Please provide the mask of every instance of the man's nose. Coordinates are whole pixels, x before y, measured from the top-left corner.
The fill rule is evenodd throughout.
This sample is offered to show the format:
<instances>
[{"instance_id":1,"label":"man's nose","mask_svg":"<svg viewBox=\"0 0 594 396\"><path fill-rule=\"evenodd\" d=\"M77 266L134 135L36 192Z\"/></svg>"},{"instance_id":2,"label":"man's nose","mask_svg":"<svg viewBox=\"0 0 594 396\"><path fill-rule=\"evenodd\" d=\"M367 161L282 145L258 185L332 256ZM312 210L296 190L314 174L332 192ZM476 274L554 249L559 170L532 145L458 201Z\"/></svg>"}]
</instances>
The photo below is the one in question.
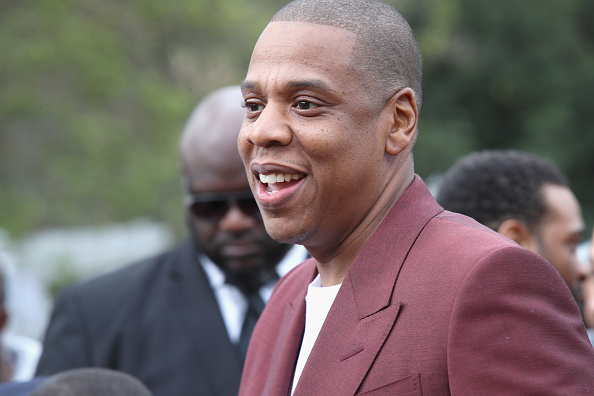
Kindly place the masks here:
<instances>
[{"instance_id":1,"label":"man's nose","mask_svg":"<svg viewBox=\"0 0 594 396\"><path fill-rule=\"evenodd\" d=\"M291 110L284 110L280 104L269 103L261 112L255 121L243 126L247 126L242 131L243 136L249 144L255 145L259 147L269 147L275 145L288 145L292 140L293 133L288 121L289 115L285 113Z\"/></svg>"},{"instance_id":2,"label":"man's nose","mask_svg":"<svg viewBox=\"0 0 594 396\"><path fill-rule=\"evenodd\" d=\"M247 214L240 209L236 202L230 202L229 208L225 214L220 220L218 225L219 229L229 232L239 232L251 229L257 225L258 221L254 216Z\"/></svg>"}]
</instances>

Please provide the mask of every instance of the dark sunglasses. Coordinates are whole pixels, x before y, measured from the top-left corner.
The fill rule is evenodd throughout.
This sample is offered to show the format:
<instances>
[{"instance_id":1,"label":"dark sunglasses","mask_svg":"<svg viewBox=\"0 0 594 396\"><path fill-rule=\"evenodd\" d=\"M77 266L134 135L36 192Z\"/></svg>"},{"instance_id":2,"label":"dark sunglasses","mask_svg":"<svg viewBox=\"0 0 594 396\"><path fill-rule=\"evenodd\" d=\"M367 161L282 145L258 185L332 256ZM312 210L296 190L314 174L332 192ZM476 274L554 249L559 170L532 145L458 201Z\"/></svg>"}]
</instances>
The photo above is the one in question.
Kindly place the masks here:
<instances>
[{"instance_id":1,"label":"dark sunglasses","mask_svg":"<svg viewBox=\"0 0 594 396\"><path fill-rule=\"evenodd\" d=\"M249 216L257 218L261 218L260 212L251 190L245 190L234 192L211 192L191 194L186 195L185 201L192 214L198 218L206 220L217 221L224 217L232 205L236 205L243 213Z\"/></svg>"}]
</instances>

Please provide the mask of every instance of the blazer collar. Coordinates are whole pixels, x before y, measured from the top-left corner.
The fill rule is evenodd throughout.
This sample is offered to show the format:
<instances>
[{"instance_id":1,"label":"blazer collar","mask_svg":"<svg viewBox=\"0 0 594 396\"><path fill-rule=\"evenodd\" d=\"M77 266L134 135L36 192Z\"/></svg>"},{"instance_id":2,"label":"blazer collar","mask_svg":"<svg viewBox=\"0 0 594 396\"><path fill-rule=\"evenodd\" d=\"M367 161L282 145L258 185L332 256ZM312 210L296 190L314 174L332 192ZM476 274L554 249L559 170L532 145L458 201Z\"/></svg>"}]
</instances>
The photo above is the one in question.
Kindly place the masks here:
<instances>
[{"instance_id":1,"label":"blazer collar","mask_svg":"<svg viewBox=\"0 0 594 396\"><path fill-rule=\"evenodd\" d=\"M397 276L408 252L416 239L430 219L443 211L419 176L415 175L413 182L396 203L382 223L365 245L352 264L345 280L352 288L359 318L363 318L381 310L389 305ZM385 258L389 258L388 265Z\"/></svg>"}]
</instances>

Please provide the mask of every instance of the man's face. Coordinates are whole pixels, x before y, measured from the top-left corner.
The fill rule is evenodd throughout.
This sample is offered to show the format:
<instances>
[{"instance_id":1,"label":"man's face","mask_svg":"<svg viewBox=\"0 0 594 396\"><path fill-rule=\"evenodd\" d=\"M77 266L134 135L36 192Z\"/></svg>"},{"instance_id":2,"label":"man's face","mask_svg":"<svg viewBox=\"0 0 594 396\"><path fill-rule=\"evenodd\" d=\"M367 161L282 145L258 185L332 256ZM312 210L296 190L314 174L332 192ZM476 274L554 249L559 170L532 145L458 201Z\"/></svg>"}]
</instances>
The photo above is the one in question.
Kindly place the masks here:
<instances>
[{"instance_id":1,"label":"man's face","mask_svg":"<svg viewBox=\"0 0 594 396\"><path fill-rule=\"evenodd\" d=\"M373 109L372 100L356 71L350 67L355 34L339 28L307 23L289 22L273 22L265 29L254 50L243 89L247 112L238 141L240 152L247 170L250 183L261 208L267 230L273 238L283 242L300 243L309 248L336 249L357 226L379 197L388 177L384 159L385 153L385 142L378 131L378 109ZM284 181L272 183L272 179Z\"/></svg>"},{"instance_id":2,"label":"man's face","mask_svg":"<svg viewBox=\"0 0 594 396\"><path fill-rule=\"evenodd\" d=\"M542 189L547 211L537 231L536 239L537 243L536 252L552 264L561 275L572 291L576 290L578 278L578 272L580 265L576 250L576 246L583 236L584 230L584 225L579 204L569 188L556 185L546 184Z\"/></svg>"},{"instance_id":3,"label":"man's face","mask_svg":"<svg viewBox=\"0 0 594 396\"><path fill-rule=\"evenodd\" d=\"M197 171L186 170L186 189L189 197L193 194L203 200L194 208L188 207L189 220L197 243L203 252L226 273L229 281L243 282L242 279L253 278L255 273L272 273L273 269L289 248L289 245L278 244L266 232L253 198L246 198L240 195L226 202L234 193L250 190L241 162L237 160L238 164L234 172L222 172L222 167L209 170L201 169Z\"/></svg>"}]
</instances>

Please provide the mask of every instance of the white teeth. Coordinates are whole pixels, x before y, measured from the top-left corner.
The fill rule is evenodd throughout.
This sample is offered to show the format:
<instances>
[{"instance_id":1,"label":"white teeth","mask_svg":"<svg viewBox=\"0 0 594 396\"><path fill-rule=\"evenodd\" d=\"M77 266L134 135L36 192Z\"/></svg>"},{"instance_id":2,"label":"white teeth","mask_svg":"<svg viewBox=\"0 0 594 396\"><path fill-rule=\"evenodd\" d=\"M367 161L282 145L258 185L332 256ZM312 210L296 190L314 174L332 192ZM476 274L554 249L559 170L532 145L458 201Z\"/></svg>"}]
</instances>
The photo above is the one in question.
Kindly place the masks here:
<instances>
[{"instance_id":1,"label":"white teeth","mask_svg":"<svg viewBox=\"0 0 594 396\"><path fill-rule=\"evenodd\" d=\"M283 182L287 182L291 180L297 180L303 177L303 174L289 174L273 173L268 175L259 174L259 180L263 183L269 184L273 184Z\"/></svg>"}]
</instances>

